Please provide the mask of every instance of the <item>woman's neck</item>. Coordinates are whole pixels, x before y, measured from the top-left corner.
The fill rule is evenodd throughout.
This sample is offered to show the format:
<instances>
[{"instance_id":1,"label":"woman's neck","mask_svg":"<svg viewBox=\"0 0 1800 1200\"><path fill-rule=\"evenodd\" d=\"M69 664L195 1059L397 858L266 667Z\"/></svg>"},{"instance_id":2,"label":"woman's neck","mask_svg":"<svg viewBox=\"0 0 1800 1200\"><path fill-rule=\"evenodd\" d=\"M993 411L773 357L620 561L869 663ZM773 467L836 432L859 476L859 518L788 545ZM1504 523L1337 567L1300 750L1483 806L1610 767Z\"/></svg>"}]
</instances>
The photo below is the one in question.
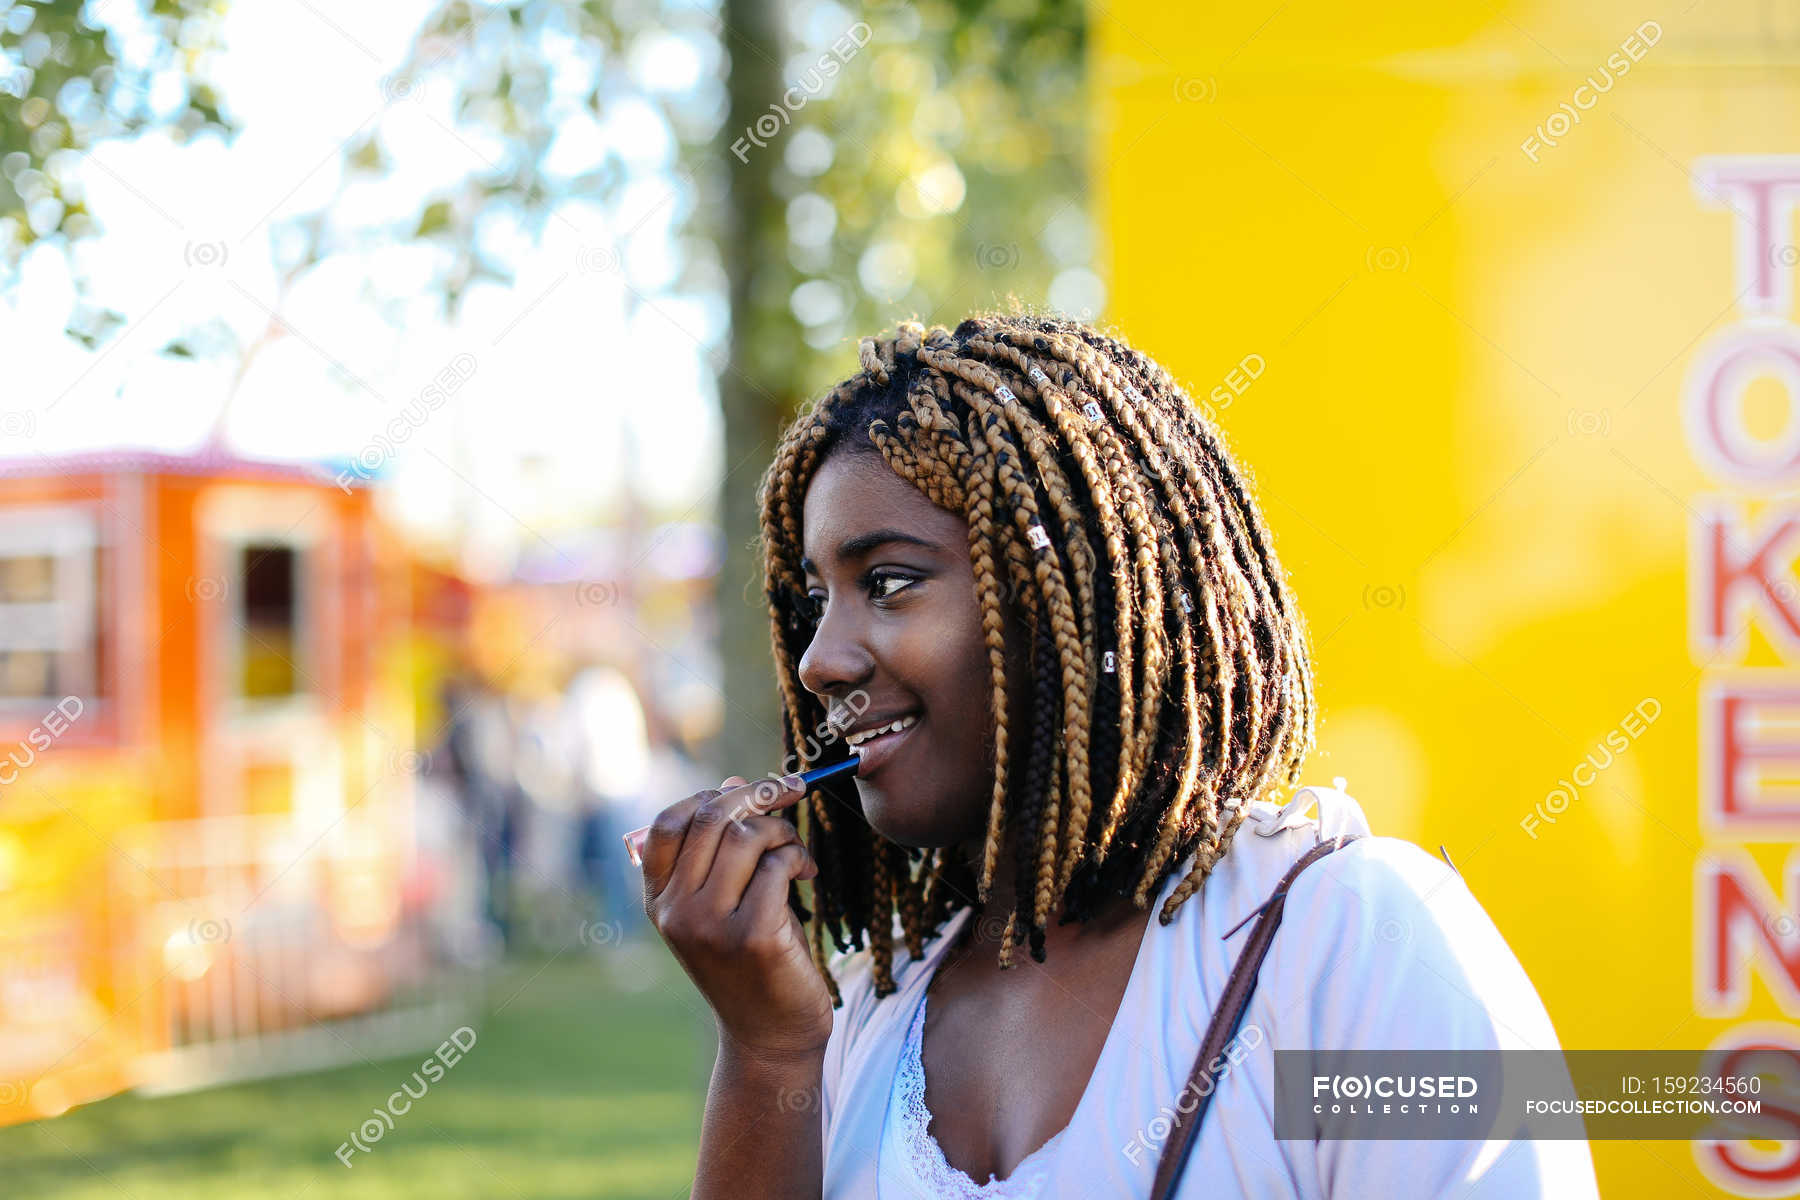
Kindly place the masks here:
<instances>
[{"instance_id":1,"label":"woman's neck","mask_svg":"<svg viewBox=\"0 0 1800 1200\"><path fill-rule=\"evenodd\" d=\"M974 910L957 942L968 949L960 957L996 959L1008 919L1016 906L1017 870L1011 855L1000 855L985 904L973 896L967 898ZM1062 924L1055 906L1047 918L1045 934L1046 964L1054 958L1058 948L1078 944L1083 947L1112 939L1128 928L1143 933L1145 914L1124 897L1109 897L1085 921ZM979 840L958 847L971 867L972 877L979 878L984 843ZM1028 944L1024 929L1015 932L1015 940L1021 950ZM1020 955L1030 962L1028 954Z\"/></svg>"}]
</instances>

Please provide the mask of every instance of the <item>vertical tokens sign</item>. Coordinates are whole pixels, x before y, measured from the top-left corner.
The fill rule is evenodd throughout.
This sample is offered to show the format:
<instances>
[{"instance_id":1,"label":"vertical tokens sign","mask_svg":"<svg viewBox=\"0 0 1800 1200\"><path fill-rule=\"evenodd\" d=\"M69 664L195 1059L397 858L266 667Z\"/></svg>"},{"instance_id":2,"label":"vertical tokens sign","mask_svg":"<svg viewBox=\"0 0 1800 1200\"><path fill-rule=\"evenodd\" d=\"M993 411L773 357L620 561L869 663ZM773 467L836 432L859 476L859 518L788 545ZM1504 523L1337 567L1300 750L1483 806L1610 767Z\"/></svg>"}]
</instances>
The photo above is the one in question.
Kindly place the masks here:
<instances>
[{"instance_id":1,"label":"vertical tokens sign","mask_svg":"<svg viewBox=\"0 0 1800 1200\"><path fill-rule=\"evenodd\" d=\"M1800 201L1800 155L1702 157L1692 171L1700 204L1725 216L1732 225L1731 317L1694 348L1681 397L1687 445L1716 490L1699 493L1691 501L1689 648L1700 675L1697 801L1705 851L1696 859L1694 984L1696 1012L1732 1024L1712 1043L1739 1065L1749 1064L1794 1088L1800 1085L1800 1026L1744 1019L1752 1012L1751 975L1757 976L1785 1018L1800 1018L1800 852L1791 851L1772 878L1748 851L1749 843L1790 843L1800 836L1800 583L1792 570L1800 535L1800 331L1794 323L1795 205ZM1759 1145L1739 1142L1705 1143L1695 1149L1704 1173L1735 1194L1777 1196L1800 1192L1800 1140ZM1787 397L1787 420L1770 435L1756 425L1753 389L1773 383ZM1751 666L1754 634L1782 665ZM1774 1109L1800 1139L1800 1110Z\"/></svg>"}]
</instances>

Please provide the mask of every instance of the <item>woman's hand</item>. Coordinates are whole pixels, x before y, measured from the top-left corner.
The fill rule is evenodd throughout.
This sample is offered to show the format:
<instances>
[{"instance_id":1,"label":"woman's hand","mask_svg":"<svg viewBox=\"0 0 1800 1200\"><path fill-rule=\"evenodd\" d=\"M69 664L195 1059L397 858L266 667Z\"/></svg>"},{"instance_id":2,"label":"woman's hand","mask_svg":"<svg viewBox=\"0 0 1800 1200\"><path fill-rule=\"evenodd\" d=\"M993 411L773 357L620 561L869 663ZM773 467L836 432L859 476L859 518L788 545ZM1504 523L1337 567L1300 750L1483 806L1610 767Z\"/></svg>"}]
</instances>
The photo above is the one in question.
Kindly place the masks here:
<instances>
[{"instance_id":1,"label":"woman's hand","mask_svg":"<svg viewBox=\"0 0 1800 1200\"><path fill-rule=\"evenodd\" d=\"M831 1030L833 1012L827 987L811 957L803 928L787 903L790 881L816 877L818 867L787 820L769 813L799 801L806 791L795 776L753 784L733 775L717 789L707 789L665 808L652 823L642 851L646 914L716 1013L722 1038L741 1051L772 1061L821 1054Z\"/></svg>"}]
</instances>

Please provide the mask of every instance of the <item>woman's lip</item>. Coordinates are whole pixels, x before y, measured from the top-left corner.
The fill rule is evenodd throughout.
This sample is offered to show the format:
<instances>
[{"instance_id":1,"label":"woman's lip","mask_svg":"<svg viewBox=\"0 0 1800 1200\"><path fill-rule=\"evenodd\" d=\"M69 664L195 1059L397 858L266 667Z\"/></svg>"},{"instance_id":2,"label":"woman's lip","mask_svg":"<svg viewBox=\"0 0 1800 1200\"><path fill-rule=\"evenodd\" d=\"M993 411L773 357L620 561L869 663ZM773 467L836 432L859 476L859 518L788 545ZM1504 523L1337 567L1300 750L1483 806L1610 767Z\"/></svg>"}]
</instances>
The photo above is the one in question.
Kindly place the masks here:
<instances>
[{"instance_id":1,"label":"woman's lip","mask_svg":"<svg viewBox=\"0 0 1800 1200\"><path fill-rule=\"evenodd\" d=\"M868 777L883 766L893 755L897 747L907 739L923 720L922 715L915 715L913 723L905 729L895 732L883 734L851 747L851 752L859 756L860 762L856 772L858 778Z\"/></svg>"}]
</instances>

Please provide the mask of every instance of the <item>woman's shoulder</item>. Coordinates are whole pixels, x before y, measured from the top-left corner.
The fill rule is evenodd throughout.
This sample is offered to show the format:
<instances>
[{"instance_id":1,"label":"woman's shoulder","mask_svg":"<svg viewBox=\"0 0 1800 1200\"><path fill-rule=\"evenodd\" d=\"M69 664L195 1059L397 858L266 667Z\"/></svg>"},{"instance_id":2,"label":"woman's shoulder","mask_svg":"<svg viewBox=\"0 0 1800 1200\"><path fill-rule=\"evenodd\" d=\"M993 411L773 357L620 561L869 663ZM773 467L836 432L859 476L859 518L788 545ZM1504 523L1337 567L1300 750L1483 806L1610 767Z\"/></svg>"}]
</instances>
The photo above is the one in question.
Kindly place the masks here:
<instances>
[{"instance_id":1,"label":"woman's shoulder","mask_svg":"<svg viewBox=\"0 0 1800 1200\"><path fill-rule=\"evenodd\" d=\"M1404 839L1371 833L1359 805L1344 792L1341 779L1336 788L1301 789L1282 818L1268 805L1247 844L1256 857L1258 842L1289 838L1285 846L1260 851L1267 864L1260 874L1271 888L1290 865L1314 845L1342 834L1354 838L1302 869L1289 887L1280 928L1261 973L1275 994L1307 998L1288 1007L1297 1040L1316 1045L1440 1048L1459 1047L1555 1049L1559 1044L1545 1007L1505 936L1451 863ZM1295 815L1306 801L1317 800L1321 812L1317 820Z\"/></svg>"},{"instance_id":2,"label":"woman's shoulder","mask_svg":"<svg viewBox=\"0 0 1800 1200\"><path fill-rule=\"evenodd\" d=\"M1545 1005L1501 931L1452 864L1407 840L1372 834L1339 780L1335 789L1320 789L1321 829L1299 820L1278 835L1293 837L1295 857L1339 832L1357 837L1304 868L1294 879L1246 1018L1275 1050L1441 1051L1558 1050L1560 1042ZM1496 1127L1490 1141L1342 1139L1311 1143L1309 1169L1331 1195L1393 1189L1397 1180L1406 1194L1538 1195L1550 1181L1558 1195L1597 1197L1592 1159L1584 1143L1529 1140L1523 1124ZM1281 1142L1302 1158L1308 1144Z\"/></svg>"},{"instance_id":3,"label":"woman's shoulder","mask_svg":"<svg viewBox=\"0 0 1800 1200\"><path fill-rule=\"evenodd\" d=\"M1348 854L1379 877L1358 882L1384 892L1401 872L1429 873L1431 859L1410 842L1373 835L1361 806L1344 790L1345 780L1338 778L1332 787L1309 785L1300 788L1281 806L1265 800L1252 801L1226 850L1198 889L1173 914L1170 925L1206 959L1234 958L1242 940L1236 931L1249 928L1244 921L1260 911L1291 868L1319 843L1341 837L1352 841L1304 869L1293 885L1314 884L1329 864L1342 874ZM1191 853L1166 878L1156 899L1163 905L1191 870L1195 860ZM1286 908L1291 916L1297 904L1291 897Z\"/></svg>"},{"instance_id":4,"label":"woman's shoulder","mask_svg":"<svg viewBox=\"0 0 1800 1200\"><path fill-rule=\"evenodd\" d=\"M1331 788L1316 785L1300 788L1284 806L1254 802L1233 848L1245 848L1260 861L1252 872L1276 884L1298 860L1321 843L1340 839L1339 848L1315 860L1294 878L1285 908L1289 917L1298 909L1312 913L1306 902L1323 893L1327 905L1334 897L1365 917L1398 918L1427 907L1441 894L1471 897L1453 865L1410 841L1373 832L1361 806L1346 790L1346 781L1340 776Z\"/></svg>"},{"instance_id":5,"label":"woman's shoulder","mask_svg":"<svg viewBox=\"0 0 1800 1200\"><path fill-rule=\"evenodd\" d=\"M853 1026L859 1024L876 998L873 991L873 957L869 947L848 951L838 950L827 958L827 968L837 985L842 1003L839 1012L845 1023ZM936 930L925 938L922 956L915 960L905 946L904 935L898 914L894 915L890 938L893 949L891 973L897 989L902 989L915 974L930 967L943 947L967 917L969 910L965 907L957 910Z\"/></svg>"},{"instance_id":6,"label":"woman's shoulder","mask_svg":"<svg viewBox=\"0 0 1800 1200\"><path fill-rule=\"evenodd\" d=\"M834 1017L832 1040L838 1053L844 1054L880 1014L896 1010L899 1006L891 1003L894 996L906 990L920 974L928 974L935 962L968 915L970 910L961 907L936 930L925 938L922 955L915 959L906 948L899 917L895 915L890 935L893 950L891 974L897 991L886 998L875 996L872 953L868 947L847 951L839 951L828 957L827 967L838 988L840 1004Z\"/></svg>"},{"instance_id":7,"label":"woman's shoulder","mask_svg":"<svg viewBox=\"0 0 1800 1200\"><path fill-rule=\"evenodd\" d=\"M827 967L837 985L840 1000L826 1047L821 1090L822 1129L829 1143L845 1088L866 1072L873 1054L871 1047L895 1045L903 1032L898 1022L908 1013L902 1000L931 968L970 910L962 908L924 942L924 954L915 960L906 949L897 916L891 934L895 943L892 972L897 991L885 997L876 997L873 984L873 956L868 948L838 952L827 959Z\"/></svg>"},{"instance_id":8,"label":"woman's shoulder","mask_svg":"<svg viewBox=\"0 0 1800 1200\"><path fill-rule=\"evenodd\" d=\"M1450 863L1405 839L1374 833L1360 804L1346 791L1346 781L1339 776L1331 787L1312 785L1299 788L1283 806L1264 801L1251 802L1244 821L1215 871L1226 892L1242 892L1252 911L1261 906L1291 868L1319 844L1341 839L1341 846L1302 869L1291 884L1283 921L1294 919L1297 910L1318 917L1310 902L1317 897L1340 913L1352 911L1363 916L1401 917L1428 907L1441 892L1473 899Z\"/></svg>"}]
</instances>

